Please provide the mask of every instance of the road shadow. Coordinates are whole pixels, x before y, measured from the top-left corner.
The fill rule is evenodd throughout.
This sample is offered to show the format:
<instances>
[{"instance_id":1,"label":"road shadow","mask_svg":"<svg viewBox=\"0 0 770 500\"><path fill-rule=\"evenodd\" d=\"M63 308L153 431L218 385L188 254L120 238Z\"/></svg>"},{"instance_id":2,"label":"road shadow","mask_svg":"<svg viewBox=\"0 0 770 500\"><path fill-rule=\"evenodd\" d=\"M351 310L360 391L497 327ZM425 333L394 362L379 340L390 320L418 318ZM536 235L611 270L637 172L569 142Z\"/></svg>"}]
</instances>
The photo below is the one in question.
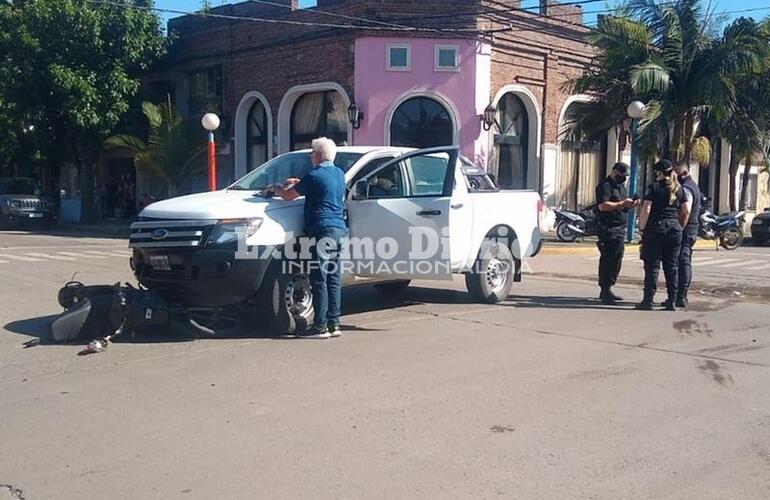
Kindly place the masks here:
<instances>
[{"instance_id":1,"label":"road shadow","mask_svg":"<svg viewBox=\"0 0 770 500\"><path fill-rule=\"evenodd\" d=\"M385 331L383 329L362 327L346 320L344 316L388 310L394 316L398 314L398 309L423 304L470 304L475 303L465 291L414 286L395 294L382 293L369 286L361 286L343 290L343 315L341 329L344 333L369 332ZM256 314L256 310L241 309L238 322L225 330L209 336L188 327L182 328L169 325L150 327L129 331L115 338L113 343L167 343L188 342L200 339L271 339L280 340L297 339L297 337L277 334L266 326L265 321ZM59 314L41 316L17 320L4 325L4 331L25 337L23 345L27 347L54 345L83 345L92 339L86 338L69 342L52 342L50 334L50 326ZM113 332L99 332L100 338Z\"/></svg>"},{"instance_id":2,"label":"road shadow","mask_svg":"<svg viewBox=\"0 0 770 500\"><path fill-rule=\"evenodd\" d=\"M23 335L31 338L24 343L26 348L37 344L31 341L37 341L37 343L44 344L50 343L50 325L59 315L48 315L44 316L13 321L4 325L4 329L9 332L14 334Z\"/></svg>"},{"instance_id":3,"label":"road shadow","mask_svg":"<svg viewBox=\"0 0 770 500\"><path fill-rule=\"evenodd\" d=\"M628 301L620 302L614 306L602 304L598 298L592 298L568 296L532 296L510 295L506 301L498 304L500 306L504 306L520 308L573 309L619 310L629 309L633 309L634 304Z\"/></svg>"}]
</instances>

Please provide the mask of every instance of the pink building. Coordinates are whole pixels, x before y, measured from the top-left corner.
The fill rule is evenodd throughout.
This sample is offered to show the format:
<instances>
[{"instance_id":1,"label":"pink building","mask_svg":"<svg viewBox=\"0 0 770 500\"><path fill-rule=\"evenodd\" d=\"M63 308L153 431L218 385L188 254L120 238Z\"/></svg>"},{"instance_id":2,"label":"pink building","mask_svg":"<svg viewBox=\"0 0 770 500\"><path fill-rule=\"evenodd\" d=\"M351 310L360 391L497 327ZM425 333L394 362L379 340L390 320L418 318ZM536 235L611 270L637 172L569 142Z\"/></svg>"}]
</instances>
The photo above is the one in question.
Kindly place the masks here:
<instances>
[{"instance_id":1,"label":"pink building","mask_svg":"<svg viewBox=\"0 0 770 500\"><path fill-rule=\"evenodd\" d=\"M354 94L363 114L360 128L354 131L354 144L371 145L385 144L423 147L451 144L459 145L463 154L471 158L484 158L487 145L483 143L480 117L490 101L490 86L489 77L490 51L488 46L475 40L459 39L364 37L355 40Z\"/></svg>"}]
</instances>

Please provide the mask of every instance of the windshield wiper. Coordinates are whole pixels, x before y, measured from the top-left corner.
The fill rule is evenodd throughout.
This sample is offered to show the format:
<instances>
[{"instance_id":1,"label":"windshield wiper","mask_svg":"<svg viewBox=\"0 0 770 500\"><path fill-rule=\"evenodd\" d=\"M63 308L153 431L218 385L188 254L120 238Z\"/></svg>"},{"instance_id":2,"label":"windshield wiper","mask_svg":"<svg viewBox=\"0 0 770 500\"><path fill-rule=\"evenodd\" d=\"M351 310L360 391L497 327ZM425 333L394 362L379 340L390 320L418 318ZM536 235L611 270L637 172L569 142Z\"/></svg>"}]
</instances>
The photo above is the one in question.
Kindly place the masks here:
<instances>
[{"instance_id":1,"label":"windshield wiper","mask_svg":"<svg viewBox=\"0 0 770 500\"><path fill-rule=\"evenodd\" d=\"M235 185L228 188L226 189L229 190L234 190L238 191L243 190L252 190L245 187L239 185Z\"/></svg>"}]
</instances>

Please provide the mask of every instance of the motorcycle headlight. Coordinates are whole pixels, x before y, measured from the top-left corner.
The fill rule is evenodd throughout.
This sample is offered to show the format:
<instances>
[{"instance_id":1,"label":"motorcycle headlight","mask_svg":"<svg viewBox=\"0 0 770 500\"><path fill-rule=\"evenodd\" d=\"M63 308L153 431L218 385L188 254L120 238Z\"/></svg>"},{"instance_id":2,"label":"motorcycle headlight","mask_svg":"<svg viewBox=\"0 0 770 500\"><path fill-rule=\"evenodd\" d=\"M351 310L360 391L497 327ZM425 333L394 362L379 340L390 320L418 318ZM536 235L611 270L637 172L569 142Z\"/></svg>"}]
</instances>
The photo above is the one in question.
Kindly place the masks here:
<instances>
[{"instance_id":1,"label":"motorcycle headlight","mask_svg":"<svg viewBox=\"0 0 770 500\"><path fill-rule=\"evenodd\" d=\"M239 238L247 239L254 234L261 226L263 222L263 218L251 218L247 219L223 219L218 221L208 238L207 242L207 246L222 246L237 243Z\"/></svg>"}]
</instances>

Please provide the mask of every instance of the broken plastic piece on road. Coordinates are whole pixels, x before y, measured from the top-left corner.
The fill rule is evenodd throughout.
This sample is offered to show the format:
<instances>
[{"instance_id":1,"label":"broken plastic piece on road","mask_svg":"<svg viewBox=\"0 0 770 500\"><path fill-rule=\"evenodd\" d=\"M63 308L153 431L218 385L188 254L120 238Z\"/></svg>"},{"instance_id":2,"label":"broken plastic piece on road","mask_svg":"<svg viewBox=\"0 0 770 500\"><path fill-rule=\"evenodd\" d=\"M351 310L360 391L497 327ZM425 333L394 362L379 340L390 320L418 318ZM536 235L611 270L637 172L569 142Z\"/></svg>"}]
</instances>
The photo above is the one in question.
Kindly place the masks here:
<instances>
[{"instance_id":1,"label":"broken plastic piece on road","mask_svg":"<svg viewBox=\"0 0 770 500\"><path fill-rule=\"evenodd\" d=\"M108 347L109 343L108 339L96 339L92 341L79 352L78 355L85 355L102 352L104 350Z\"/></svg>"}]
</instances>

